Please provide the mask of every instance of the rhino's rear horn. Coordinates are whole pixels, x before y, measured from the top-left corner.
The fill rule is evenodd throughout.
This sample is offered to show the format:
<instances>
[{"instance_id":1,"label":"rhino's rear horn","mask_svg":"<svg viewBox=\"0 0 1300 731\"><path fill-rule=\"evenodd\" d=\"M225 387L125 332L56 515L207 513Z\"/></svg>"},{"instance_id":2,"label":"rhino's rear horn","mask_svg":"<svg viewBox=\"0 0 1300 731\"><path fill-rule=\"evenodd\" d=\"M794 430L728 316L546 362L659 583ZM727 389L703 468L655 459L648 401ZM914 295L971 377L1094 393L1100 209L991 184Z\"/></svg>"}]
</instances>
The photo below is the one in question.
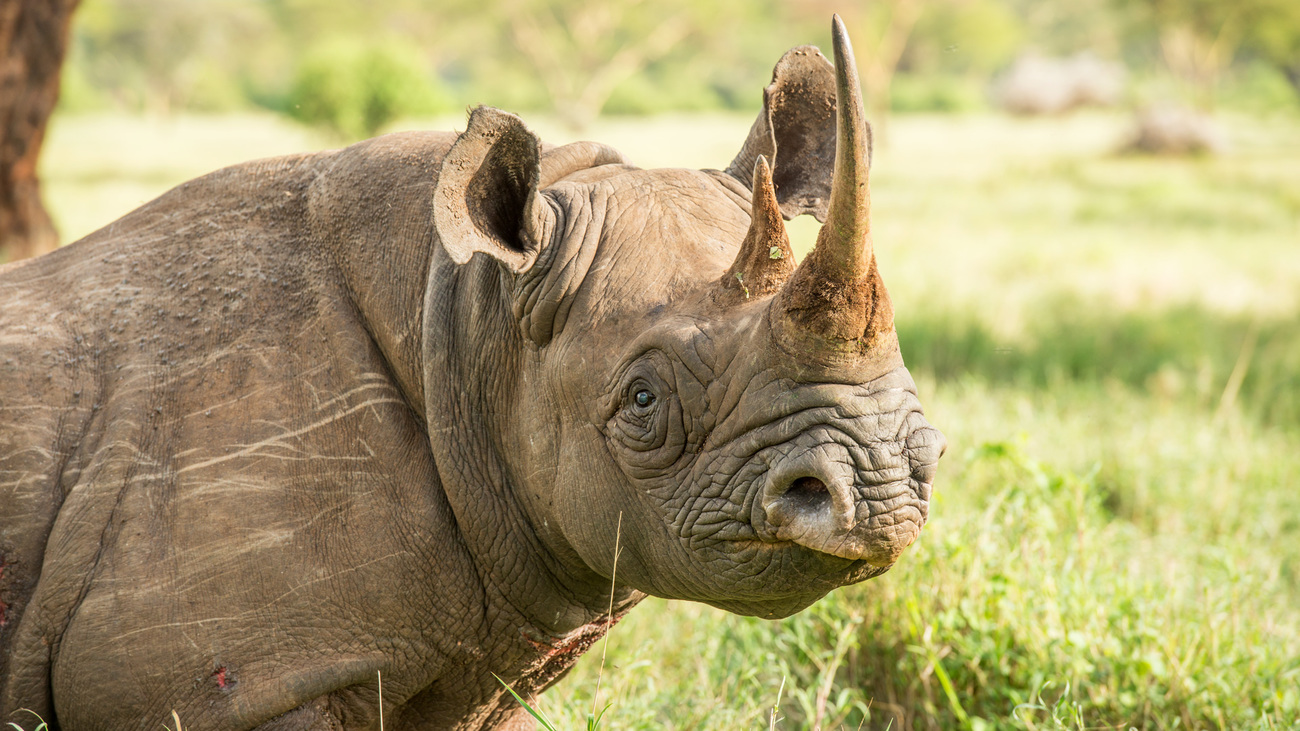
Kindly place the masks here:
<instances>
[{"instance_id":1,"label":"rhino's rear horn","mask_svg":"<svg viewBox=\"0 0 1300 731\"><path fill-rule=\"evenodd\" d=\"M754 166L752 187L751 224L734 261L722 280L719 301L728 304L755 297L762 297L776 293L795 269L793 254L775 193L771 170L765 157L760 154Z\"/></svg>"}]
</instances>

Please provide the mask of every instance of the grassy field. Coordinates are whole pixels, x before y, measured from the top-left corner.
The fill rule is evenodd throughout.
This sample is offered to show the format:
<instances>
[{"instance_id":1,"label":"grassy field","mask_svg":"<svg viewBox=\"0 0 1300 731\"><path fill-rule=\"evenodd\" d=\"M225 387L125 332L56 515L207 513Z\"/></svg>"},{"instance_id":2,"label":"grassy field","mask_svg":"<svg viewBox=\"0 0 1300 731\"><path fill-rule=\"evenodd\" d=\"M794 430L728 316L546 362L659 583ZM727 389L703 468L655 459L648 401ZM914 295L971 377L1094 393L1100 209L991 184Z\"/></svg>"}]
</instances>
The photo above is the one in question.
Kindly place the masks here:
<instances>
[{"instance_id":1,"label":"grassy field","mask_svg":"<svg viewBox=\"0 0 1300 731\"><path fill-rule=\"evenodd\" d=\"M949 436L929 526L895 569L880 579L836 592L802 615L775 623L736 617L702 606L651 599L611 633L598 704L613 703L600 726L609 729L767 729L779 697L776 728L966 729L1300 729L1300 119L1225 118L1232 150L1218 158L1176 160L1115 155L1128 127L1124 116L1085 116L1029 121L990 116L897 118L873 172L874 231L882 271L894 299L904 352L932 421ZM267 117L139 119L74 117L55 120L44 161L50 207L69 239L85 234L180 181L232 161L328 146L329 141ZM603 121L587 136L616 145L641 166L724 167L748 129L748 118L710 117ZM563 728L584 728L600 663L599 647L538 704ZM790 225L798 249L809 247L817 225L805 218ZM551 142L571 137L543 119L535 127ZM460 117L410 126L463 127Z\"/></svg>"}]
</instances>

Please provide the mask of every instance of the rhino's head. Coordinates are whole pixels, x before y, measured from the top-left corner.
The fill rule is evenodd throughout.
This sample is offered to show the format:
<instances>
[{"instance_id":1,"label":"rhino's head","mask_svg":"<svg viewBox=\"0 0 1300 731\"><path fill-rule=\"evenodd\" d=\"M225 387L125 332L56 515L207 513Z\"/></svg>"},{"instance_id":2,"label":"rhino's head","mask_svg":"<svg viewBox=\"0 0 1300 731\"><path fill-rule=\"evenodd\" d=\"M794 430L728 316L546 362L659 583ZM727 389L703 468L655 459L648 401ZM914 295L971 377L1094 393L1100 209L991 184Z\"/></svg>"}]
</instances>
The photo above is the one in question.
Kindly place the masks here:
<instances>
[{"instance_id":1,"label":"rhino's head","mask_svg":"<svg viewBox=\"0 0 1300 731\"><path fill-rule=\"evenodd\" d=\"M501 301L476 305L469 317L508 316L520 325L510 373L501 380L492 430L501 465L543 546L568 562L580 562L606 577L614 571L616 540L623 547L616 570L620 582L655 595L696 600L743 613L777 617L797 611L834 588L881 574L915 540L926 520L931 486L945 439L926 420L899 351L890 301L876 268L869 225L870 136L848 37L835 20L835 70L814 47L795 48L780 61L751 135L728 171L638 170L606 147L585 142L542 152L537 139L514 116L481 107L447 158L435 196L435 224L453 261L480 261L480 273L459 272ZM824 222L814 250L796 268L781 218L809 212Z\"/></svg>"}]
</instances>

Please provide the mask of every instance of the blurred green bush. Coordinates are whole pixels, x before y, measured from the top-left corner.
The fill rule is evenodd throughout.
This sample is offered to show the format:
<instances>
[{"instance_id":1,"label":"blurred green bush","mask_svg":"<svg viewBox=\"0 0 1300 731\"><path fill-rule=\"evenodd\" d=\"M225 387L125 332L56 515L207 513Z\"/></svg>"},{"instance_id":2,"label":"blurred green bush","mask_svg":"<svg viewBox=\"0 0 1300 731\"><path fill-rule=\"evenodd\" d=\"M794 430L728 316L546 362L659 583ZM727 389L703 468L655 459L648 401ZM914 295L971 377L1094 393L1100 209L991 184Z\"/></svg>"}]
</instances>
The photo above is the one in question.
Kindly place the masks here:
<instances>
[{"instance_id":1,"label":"blurred green bush","mask_svg":"<svg viewBox=\"0 0 1300 731\"><path fill-rule=\"evenodd\" d=\"M339 38L321 43L311 48L301 61L285 101L285 111L292 117L306 123L324 127L347 139L373 136L398 117L437 113L451 108L446 96L438 92L418 50L404 43L392 41L364 41Z\"/></svg>"}]
</instances>

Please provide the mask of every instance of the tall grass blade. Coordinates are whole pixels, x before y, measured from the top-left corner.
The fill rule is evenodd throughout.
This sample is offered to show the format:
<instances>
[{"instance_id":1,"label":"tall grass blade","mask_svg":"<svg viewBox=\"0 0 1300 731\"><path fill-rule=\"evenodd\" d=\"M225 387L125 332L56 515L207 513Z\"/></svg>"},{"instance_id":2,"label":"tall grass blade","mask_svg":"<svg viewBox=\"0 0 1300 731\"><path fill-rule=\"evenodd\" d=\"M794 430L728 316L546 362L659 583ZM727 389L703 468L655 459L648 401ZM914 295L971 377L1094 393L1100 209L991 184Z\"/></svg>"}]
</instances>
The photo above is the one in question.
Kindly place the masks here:
<instances>
[{"instance_id":1,"label":"tall grass blade","mask_svg":"<svg viewBox=\"0 0 1300 731\"><path fill-rule=\"evenodd\" d=\"M545 731L559 731L541 710L535 709L514 691L507 683L494 673L493 676L505 688L528 713L536 719Z\"/></svg>"},{"instance_id":2,"label":"tall grass blade","mask_svg":"<svg viewBox=\"0 0 1300 731\"><path fill-rule=\"evenodd\" d=\"M622 511L620 511L616 528L616 540L613 565L611 573L611 588L605 635L603 639L601 660L597 676L595 691L593 695L592 711L588 716L588 729L593 729L608 708L608 704L598 715L596 709L598 703L609 641L609 634L613 620L613 610L618 560L620 552Z\"/></svg>"}]
</instances>

